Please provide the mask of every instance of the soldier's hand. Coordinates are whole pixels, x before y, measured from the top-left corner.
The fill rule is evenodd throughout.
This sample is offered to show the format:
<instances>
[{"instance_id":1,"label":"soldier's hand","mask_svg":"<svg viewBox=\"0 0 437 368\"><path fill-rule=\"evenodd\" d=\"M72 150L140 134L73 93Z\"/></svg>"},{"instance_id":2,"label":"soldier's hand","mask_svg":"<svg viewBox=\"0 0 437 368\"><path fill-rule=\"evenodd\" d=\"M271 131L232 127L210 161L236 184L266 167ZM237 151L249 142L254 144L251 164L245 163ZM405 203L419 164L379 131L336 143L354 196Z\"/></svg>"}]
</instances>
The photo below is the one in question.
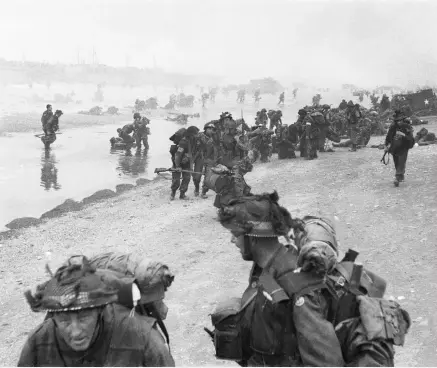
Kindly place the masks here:
<instances>
[{"instance_id":1,"label":"soldier's hand","mask_svg":"<svg viewBox=\"0 0 437 368\"><path fill-rule=\"evenodd\" d=\"M176 167L174 170L177 172L181 172L182 170L182 168L180 167Z\"/></svg>"}]
</instances>

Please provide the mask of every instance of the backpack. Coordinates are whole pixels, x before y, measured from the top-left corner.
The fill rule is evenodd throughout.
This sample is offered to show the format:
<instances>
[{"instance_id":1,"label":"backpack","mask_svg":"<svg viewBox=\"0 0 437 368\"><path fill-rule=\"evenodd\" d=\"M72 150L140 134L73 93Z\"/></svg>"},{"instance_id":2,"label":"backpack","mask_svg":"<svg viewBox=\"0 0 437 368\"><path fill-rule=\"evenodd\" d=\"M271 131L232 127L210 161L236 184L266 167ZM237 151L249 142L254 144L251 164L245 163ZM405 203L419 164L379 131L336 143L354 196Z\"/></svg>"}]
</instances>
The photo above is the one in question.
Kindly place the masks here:
<instances>
[{"instance_id":1,"label":"backpack","mask_svg":"<svg viewBox=\"0 0 437 368\"><path fill-rule=\"evenodd\" d=\"M403 345L405 336L411 323L407 312L400 308L399 304L393 301L382 299L386 289L385 280L354 262L359 253L349 249L342 261L338 263L332 272L324 277L310 272L297 272L297 256L290 251L275 258L276 275L282 275L275 280L265 269L259 277L259 282L255 289L249 287L245 294L252 289L253 295L243 304L234 303L233 307L226 310L218 307L210 317L215 328L213 332L205 329L213 338L217 358L237 361L240 365L249 358L251 354L243 348L250 345L250 350L267 355L288 355L295 358L298 351L298 346L292 316L293 300L311 291L320 290L326 294L330 305L327 319L336 327L353 318L360 317L369 340L385 340L395 345ZM264 314L269 318L264 318Z\"/></svg>"},{"instance_id":2,"label":"backpack","mask_svg":"<svg viewBox=\"0 0 437 368\"><path fill-rule=\"evenodd\" d=\"M118 304L122 305L129 308L134 308L137 313L155 318L161 330L165 337L167 344L169 344L169 336L165 325L163 321L166 317L161 314L166 313L167 308L163 301L167 289L173 281L174 277L170 272L165 264L148 259L140 254L109 252L96 255L90 259L91 264L97 269L97 272L106 283L118 289ZM133 292L132 287L134 283L140 288L141 298L136 306L133 303Z\"/></svg>"},{"instance_id":3,"label":"backpack","mask_svg":"<svg viewBox=\"0 0 437 368\"><path fill-rule=\"evenodd\" d=\"M318 112L315 112L310 115L314 121L316 125L320 126L325 124L325 119L322 113Z\"/></svg>"}]
</instances>

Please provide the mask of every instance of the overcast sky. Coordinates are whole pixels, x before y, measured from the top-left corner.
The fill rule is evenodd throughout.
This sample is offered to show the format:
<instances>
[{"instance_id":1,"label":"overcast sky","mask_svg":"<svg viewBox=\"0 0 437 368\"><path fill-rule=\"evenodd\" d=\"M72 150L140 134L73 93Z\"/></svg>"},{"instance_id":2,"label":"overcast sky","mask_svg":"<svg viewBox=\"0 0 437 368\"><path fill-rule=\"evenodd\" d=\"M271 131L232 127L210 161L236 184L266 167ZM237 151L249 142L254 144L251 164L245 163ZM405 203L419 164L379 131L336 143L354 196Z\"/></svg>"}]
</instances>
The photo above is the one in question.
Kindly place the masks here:
<instances>
[{"instance_id":1,"label":"overcast sky","mask_svg":"<svg viewBox=\"0 0 437 368\"><path fill-rule=\"evenodd\" d=\"M406 83L410 80L421 84L432 75L437 81L437 1L308 1L302 2L283 0L37 0L0 1L0 56L8 59L76 63L78 54L87 62L91 61L92 50L95 46L98 62L108 65L150 67L155 56L157 65L169 71L215 74L241 79L268 76L278 77L285 76L323 83L346 82L363 84Z\"/></svg>"}]
</instances>

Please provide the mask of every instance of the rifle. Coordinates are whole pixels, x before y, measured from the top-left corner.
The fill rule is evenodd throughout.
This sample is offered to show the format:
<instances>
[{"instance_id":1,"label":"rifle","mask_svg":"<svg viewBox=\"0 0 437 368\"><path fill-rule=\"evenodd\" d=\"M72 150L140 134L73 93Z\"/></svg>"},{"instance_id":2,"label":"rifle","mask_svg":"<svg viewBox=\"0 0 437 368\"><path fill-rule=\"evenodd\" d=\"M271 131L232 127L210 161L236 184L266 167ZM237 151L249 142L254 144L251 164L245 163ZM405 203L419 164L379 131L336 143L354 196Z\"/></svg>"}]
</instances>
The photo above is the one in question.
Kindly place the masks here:
<instances>
[{"instance_id":1,"label":"rifle","mask_svg":"<svg viewBox=\"0 0 437 368\"><path fill-rule=\"evenodd\" d=\"M39 138L46 135L44 134L46 133L43 133L39 134L35 134L34 137L38 137ZM55 132L56 135L59 135L63 133L61 132L57 133Z\"/></svg>"},{"instance_id":2,"label":"rifle","mask_svg":"<svg viewBox=\"0 0 437 368\"><path fill-rule=\"evenodd\" d=\"M190 170L177 170L173 168L155 168L154 173L159 174L163 172L184 172L192 174L205 175L204 173L192 171Z\"/></svg>"},{"instance_id":3,"label":"rifle","mask_svg":"<svg viewBox=\"0 0 437 368\"><path fill-rule=\"evenodd\" d=\"M389 161L389 152L391 144L389 144L386 151L384 152L383 156L380 161L381 162L386 165L388 165ZM385 158L387 154L388 156L387 161L385 161Z\"/></svg>"}]
</instances>

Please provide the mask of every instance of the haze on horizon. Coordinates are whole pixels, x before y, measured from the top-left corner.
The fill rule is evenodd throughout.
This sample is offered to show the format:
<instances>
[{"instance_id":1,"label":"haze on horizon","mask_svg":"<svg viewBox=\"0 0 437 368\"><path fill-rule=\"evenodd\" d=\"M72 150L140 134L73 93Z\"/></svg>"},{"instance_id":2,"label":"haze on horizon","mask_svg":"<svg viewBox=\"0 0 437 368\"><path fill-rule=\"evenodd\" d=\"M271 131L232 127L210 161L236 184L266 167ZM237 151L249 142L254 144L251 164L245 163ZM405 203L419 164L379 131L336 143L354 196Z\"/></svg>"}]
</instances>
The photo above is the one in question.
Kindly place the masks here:
<instances>
[{"instance_id":1,"label":"haze on horizon","mask_svg":"<svg viewBox=\"0 0 437 368\"><path fill-rule=\"evenodd\" d=\"M152 67L156 60L156 65L170 72L219 75L236 82L253 78L271 76L325 86L334 83L354 83L365 87L386 84L408 85L429 83L437 79L437 44L434 39L437 32L437 1L320 1L252 0L76 0L15 0L2 4L0 15L0 57L11 60L17 60L76 63L80 60L91 63L93 46L96 52L96 59L99 63L114 66Z\"/></svg>"}]
</instances>

